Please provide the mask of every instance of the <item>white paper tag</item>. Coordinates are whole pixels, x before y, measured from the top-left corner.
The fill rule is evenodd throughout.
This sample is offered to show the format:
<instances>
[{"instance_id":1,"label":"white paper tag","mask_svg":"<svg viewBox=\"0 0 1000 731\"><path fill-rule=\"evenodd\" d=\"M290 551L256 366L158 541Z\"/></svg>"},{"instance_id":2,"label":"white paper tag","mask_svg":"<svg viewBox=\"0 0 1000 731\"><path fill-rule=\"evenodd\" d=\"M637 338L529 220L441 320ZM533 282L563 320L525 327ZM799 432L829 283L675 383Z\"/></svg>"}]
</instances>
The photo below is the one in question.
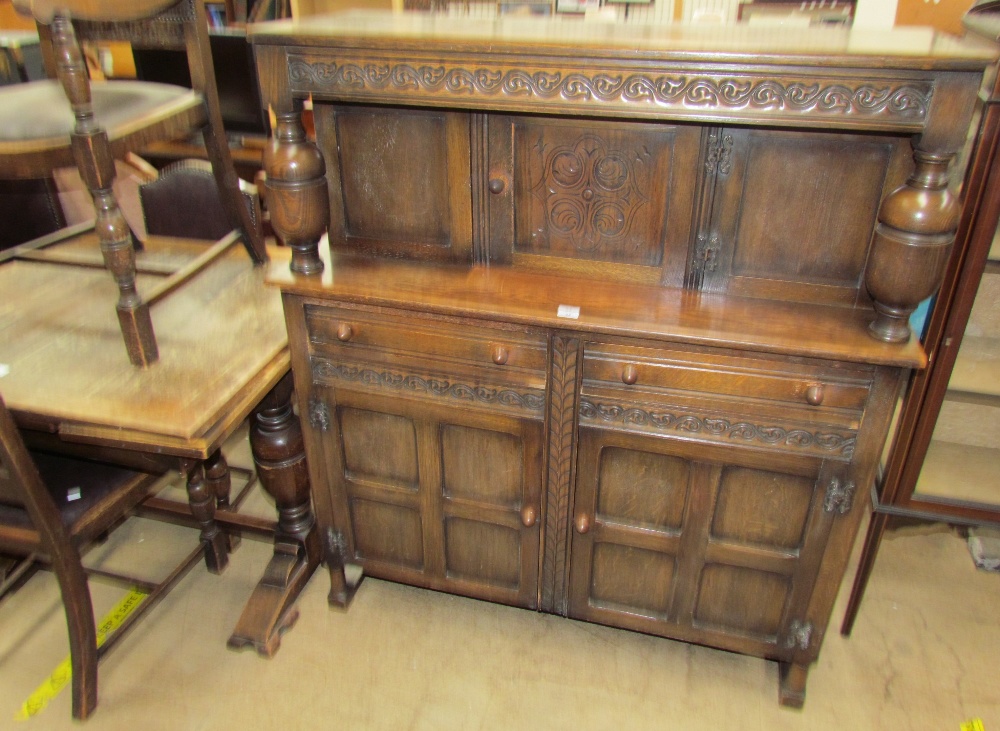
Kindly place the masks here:
<instances>
[{"instance_id":1,"label":"white paper tag","mask_svg":"<svg viewBox=\"0 0 1000 731\"><path fill-rule=\"evenodd\" d=\"M72 487L67 490L67 495L66 499L68 502L75 501L81 499L82 495L80 487Z\"/></svg>"},{"instance_id":2,"label":"white paper tag","mask_svg":"<svg viewBox=\"0 0 1000 731\"><path fill-rule=\"evenodd\" d=\"M10 366L4 363L0 363L0 378L7 376L10 372Z\"/></svg>"},{"instance_id":3,"label":"white paper tag","mask_svg":"<svg viewBox=\"0 0 1000 731\"><path fill-rule=\"evenodd\" d=\"M578 319L580 314L580 306L564 305L559 305L557 309L557 316L561 318L572 319Z\"/></svg>"}]
</instances>

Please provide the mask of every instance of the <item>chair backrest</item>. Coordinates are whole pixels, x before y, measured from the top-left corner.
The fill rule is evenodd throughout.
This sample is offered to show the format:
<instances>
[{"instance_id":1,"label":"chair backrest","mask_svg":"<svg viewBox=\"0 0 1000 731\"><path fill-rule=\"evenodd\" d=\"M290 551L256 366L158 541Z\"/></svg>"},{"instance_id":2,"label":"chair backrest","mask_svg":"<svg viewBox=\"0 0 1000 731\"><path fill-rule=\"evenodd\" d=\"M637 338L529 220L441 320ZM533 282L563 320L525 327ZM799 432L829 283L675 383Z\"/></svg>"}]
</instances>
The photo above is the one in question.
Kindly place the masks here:
<instances>
[{"instance_id":1,"label":"chair backrest","mask_svg":"<svg viewBox=\"0 0 1000 731\"><path fill-rule=\"evenodd\" d=\"M203 160L191 159L178 161L164 168L157 178L139 186L139 195L146 232L151 235L217 240L231 231L210 164ZM242 198L259 233L261 229L261 211L256 185L240 180Z\"/></svg>"},{"instance_id":2,"label":"chair backrest","mask_svg":"<svg viewBox=\"0 0 1000 731\"><path fill-rule=\"evenodd\" d=\"M75 38L68 39L71 44L81 41L127 41L135 48L151 48L183 50L187 55L192 87L204 96L211 124L221 131L222 121L208 32L208 20L204 0L78 0L14 0L14 5L20 12L32 15L38 24L46 70L49 76L64 79L68 71L59 69L60 59L67 58L66 50L58 45L65 42L60 33L57 18L72 21ZM74 79L68 84L86 84L86 73L82 79ZM68 94L72 100L74 91L68 88Z\"/></svg>"}]
</instances>

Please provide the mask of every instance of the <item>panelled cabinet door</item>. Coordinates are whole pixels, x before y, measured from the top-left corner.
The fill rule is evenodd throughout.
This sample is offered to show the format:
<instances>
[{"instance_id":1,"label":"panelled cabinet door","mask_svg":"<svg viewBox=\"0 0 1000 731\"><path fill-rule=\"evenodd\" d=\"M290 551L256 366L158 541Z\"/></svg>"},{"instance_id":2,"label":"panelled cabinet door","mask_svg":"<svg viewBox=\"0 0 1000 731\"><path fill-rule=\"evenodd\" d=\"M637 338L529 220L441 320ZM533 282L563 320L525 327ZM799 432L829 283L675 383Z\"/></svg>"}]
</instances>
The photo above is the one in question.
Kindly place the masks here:
<instances>
[{"instance_id":1,"label":"panelled cabinet door","mask_svg":"<svg viewBox=\"0 0 1000 731\"><path fill-rule=\"evenodd\" d=\"M439 110L429 111L316 104L318 144L326 160L330 205L329 239L332 247L363 253L424 259L472 262L472 214L469 176L470 156L469 114Z\"/></svg>"},{"instance_id":2,"label":"panelled cabinet door","mask_svg":"<svg viewBox=\"0 0 1000 731\"><path fill-rule=\"evenodd\" d=\"M827 487L837 483L846 465L810 458L777 458L746 449L699 445L680 439L655 437L582 427L572 532L569 616L769 657L790 659L794 654L809 651L809 638L802 640L814 579L836 511L827 510Z\"/></svg>"},{"instance_id":3,"label":"panelled cabinet door","mask_svg":"<svg viewBox=\"0 0 1000 731\"><path fill-rule=\"evenodd\" d=\"M364 393L347 388L319 388L331 417L323 451L332 487L329 519L343 538L347 561L360 564L368 575L530 608L537 604L541 471L541 422Z\"/></svg>"},{"instance_id":4,"label":"panelled cabinet door","mask_svg":"<svg viewBox=\"0 0 1000 731\"><path fill-rule=\"evenodd\" d=\"M705 159L706 169L716 178L708 180L703 190L702 216L689 266L688 286L702 290L768 298L854 305L865 293L863 281L867 252L882 198L903 183L912 169L912 155L908 138L806 131L716 128L710 134Z\"/></svg>"},{"instance_id":5,"label":"panelled cabinet door","mask_svg":"<svg viewBox=\"0 0 1000 731\"><path fill-rule=\"evenodd\" d=\"M696 191L700 181L698 161L702 136L701 127L684 125L526 118L491 115L488 119L488 141L485 200L489 214L489 260L526 267L682 286Z\"/></svg>"}]
</instances>

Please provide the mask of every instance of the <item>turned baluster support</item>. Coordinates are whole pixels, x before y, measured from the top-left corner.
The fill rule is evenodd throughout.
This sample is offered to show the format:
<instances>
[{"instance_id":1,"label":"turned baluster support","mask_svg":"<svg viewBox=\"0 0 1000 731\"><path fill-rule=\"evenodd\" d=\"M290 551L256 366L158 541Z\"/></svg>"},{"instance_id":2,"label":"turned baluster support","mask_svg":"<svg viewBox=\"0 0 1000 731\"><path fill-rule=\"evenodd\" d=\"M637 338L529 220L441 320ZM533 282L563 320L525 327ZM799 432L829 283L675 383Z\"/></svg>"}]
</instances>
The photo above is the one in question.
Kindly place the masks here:
<instances>
[{"instance_id":1,"label":"turned baluster support","mask_svg":"<svg viewBox=\"0 0 1000 731\"><path fill-rule=\"evenodd\" d=\"M86 66L71 24L67 18L56 16L52 24L52 38L59 79L72 106L76 119L71 141L74 158L80 173L93 198L96 216L95 227L106 268L111 272L118 286L119 296L116 311L130 361L137 366L149 366L159 358L148 305L143 302L136 289L136 269L132 235L112 191L115 169L106 132L97 125L94 115Z\"/></svg>"},{"instance_id":2,"label":"turned baluster support","mask_svg":"<svg viewBox=\"0 0 1000 731\"><path fill-rule=\"evenodd\" d=\"M292 251L290 269L298 274L313 275L321 273L324 266L318 251L318 242L327 227L329 219L329 202L323 157L317 146L307 139L299 111L277 113L274 134L265 149L263 161L267 176L266 185L266 198L273 229L277 235Z\"/></svg>"},{"instance_id":3,"label":"turned baluster support","mask_svg":"<svg viewBox=\"0 0 1000 731\"><path fill-rule=\"evenodd\" d=\"M949 165L954 155L947 153L932 154L917 149L914 154L916 165L915 170L905 184L888 195L881 205L872 245L871 257L866 273L866 284L873 299L877 317L869 326L871 336L887 342L905 342L910 338L909 317L919 303L934 293L939 286L951 249L958 223L959 202L949 189Z\"/></svg>"},{"instance_id":4,"label":"turned baluster support","mask_svg":"<svg viewBox=\"0 0 1000 731\"><path fill-rule=\"evenodd\" d=\"M311 506L310 486L301 427L291 405L292 379L288 373L256 409L252 418L250 438L252 452L260 481L265 490L274 498L278 512L278 525L274 540L274 555L246 606L228 643L232 649L252 645L262 655L269 657L277 651L280 641L280 633L292 625L299 615L293 602L321 561L321 545Z\"/></svg>"},{"instance_id":5,"label":"turned baluster support","mask_svg":"<svg viewBox=\"0 0 1000 731\"><path fill-rule=\"evenodd\" d=\"M216 506L216 495L213 488L205 478L205 465L201 462L187 462L184 466L187 472L187 490L190 510L201 528L200 538L204 545L206 566L210 573L220 574L228 566L228 552L225 535L215 520Z\"/></svg>"}]
</instances>

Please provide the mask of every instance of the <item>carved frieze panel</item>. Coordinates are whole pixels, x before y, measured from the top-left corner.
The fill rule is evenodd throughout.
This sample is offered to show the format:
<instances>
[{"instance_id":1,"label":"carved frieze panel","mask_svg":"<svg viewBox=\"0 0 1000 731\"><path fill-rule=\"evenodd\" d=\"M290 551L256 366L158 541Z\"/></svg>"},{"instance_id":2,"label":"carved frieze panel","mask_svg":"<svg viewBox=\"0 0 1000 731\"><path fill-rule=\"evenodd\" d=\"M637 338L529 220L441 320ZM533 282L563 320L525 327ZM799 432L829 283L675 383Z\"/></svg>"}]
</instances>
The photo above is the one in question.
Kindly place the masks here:
<instances>
[{"instance_id":1,"label":"carved frieze panel","mask_svg":"<svg viewBox=\"0 0 1000 731\"><path fill-rule=\"evenodd\" d=\"M331 385L347 383L369 390L385 391L444 400L449 402L498 408L519 412L527 412L538 417L543 414L545 405L545 393L543 389L522 388L500 385L484 385L480 383L464 383L458 378L435 377L430 375L398 372L388 367L337 363L323 359L315 359L312 367L314 379L320 383Z\"/></svg>"},{"instance_id":2,"label":"carved frieze panel","mask_svg":"<svg viewBox=\"0 0 1000 731\"><path fill-rule=\"evenodd\" d=\"M666 406L602 401L584 395L580 400L579 415L582 424L649 432L723 443L792 450L798 453L848 460L853 456L856 434L847 430L819 429L812 425L795 423L790 420L779 424L772 420L745 418L713 413L691 413L683 409Z\"/></svg>"},{"instance_id":3,"label":"carved frieze panel","mask_svg":"<svg viewBox=\"0 0 1000 731\"><path fill-rule=\"evenodd\" d=\"M515 109L526 101L546 101L553 109L576 110L588 107L600 113L638 115L666 114L686 119L719 117L791 121L808 124L834 120L847 125L920 129L929 111L932 88L929 82L907 78L859 80L816 73L777 78L740 71L704 71L686 67L653 67L627 70L533 64L472 63L464 59L451 60L410 58L354 58L316 52L289 55L289 78L293 91L350 100L380 99L392 94L393 99L417 104L431 102L456 106L476 103L498 109Z\"/></svg>"}]
</instances>

